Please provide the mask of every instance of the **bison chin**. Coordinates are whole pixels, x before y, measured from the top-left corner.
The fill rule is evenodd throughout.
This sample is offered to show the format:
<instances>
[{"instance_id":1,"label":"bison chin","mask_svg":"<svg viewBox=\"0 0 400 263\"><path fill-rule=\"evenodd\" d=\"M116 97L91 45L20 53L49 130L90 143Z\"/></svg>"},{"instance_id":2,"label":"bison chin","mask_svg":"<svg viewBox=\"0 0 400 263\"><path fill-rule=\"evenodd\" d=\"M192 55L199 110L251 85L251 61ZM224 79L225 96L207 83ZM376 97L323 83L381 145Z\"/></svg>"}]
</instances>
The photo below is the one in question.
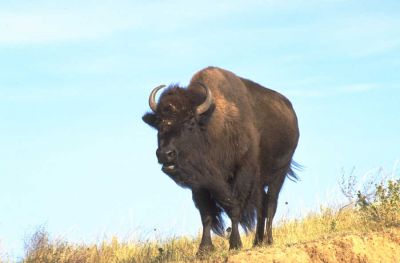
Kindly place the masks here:
<instances>
[{"instance_id":1,"label":"bison chin","mask_svg":"<svg viewBox=\"0 0 400 263\"><path fill-rule=\"evenodd\" d=\"M173 164L164 164L162 167L162 171L167 174L174 174L177 170L175 165Z\"/></svg>"},{"instance_id":2,"label":"bison chin","mask_svg":"<svg viewBox=\"0 0 400 263\"><path fill-rule=\"evenodd\" d=\"M166 174L177 184L182 187L186 187L185 188L189 187L189 186L184 177L183 175L182 177L181 171L178 171L177 166L178 165L172 164L164 164L162 167L162 171Z\"/></svg>"},{"instance_id":3,"label":"bison chin","mask_svg":"<svg viewBox=\"0 0 400 263\"><path fill-rule=\"evenodd\" d=\"M162 169L162 171L170 177L175 183L184 188L191 188L189 189L197 188L200 182L199 181L200 175L202 174L200 169L196 168L195 170L193 166L193 165L188 162L183 162L185 163L180 163L179 165L175 163L173 164L163 164Z\"/></svg>"}]
</instances>

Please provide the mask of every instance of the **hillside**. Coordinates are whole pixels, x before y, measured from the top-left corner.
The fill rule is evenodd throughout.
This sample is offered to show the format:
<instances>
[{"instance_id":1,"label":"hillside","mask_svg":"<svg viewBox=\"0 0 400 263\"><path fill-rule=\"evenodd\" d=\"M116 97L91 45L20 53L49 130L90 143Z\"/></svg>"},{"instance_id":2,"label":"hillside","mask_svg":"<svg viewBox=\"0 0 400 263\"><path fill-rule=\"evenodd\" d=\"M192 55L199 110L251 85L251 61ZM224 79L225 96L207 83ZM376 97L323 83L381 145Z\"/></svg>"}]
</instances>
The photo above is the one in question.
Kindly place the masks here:
<instances>
[{"instance_id":1,"label":"hillside","mask_svg":"<svg viewBox=\"0 0 400 263\"><path fill-rule=\"evenodd\" d=\"M323 238L319 240L278 247L251 249L227 257L225 262L235 263L246 262L326 262L369 262L373 263L378 262L399 262L400 258L400 228L391 228L383 231L366 234L341 234L336 236Z\"/></svg>"},{"instance_id":2,"label":"hillside","mask_svg":"<svg viewBox=\"0 0 400 263\"><path fill-rule=\"evenodd\" d=\"M33 247L29 255L22 261L26 263L114 263L154 262L228 262L232 263L251 262L327 262L361 262L365 263L386 262L399 262L400 256L400 227L390 227L368 232L348 233L341 231L331 234L321 234L319 238L308 241L301 241L293 243L278 244L271 247L251 247L251 236L244 237L245 246L244 250L228 252L227 247L227 240L218 238L214 239L217 249L214 253L203 257L195 256L199 240L192 240L184 238L174 239L161 244L152 243L136 244L120 243L115 239L108 243L104 243L100 245L82 246L57 242L52 243L44 239L38 241L37 247Z\"/></svg>"},{"instance_id":3,"label":"hillside","mask_svg":"<svg viewBox=\"0 0 400 263\"><path fill-rule=\"evenodd\" d=\"M283 220L276 225L273 230L275 241L274 246L268 246L252 248L253 234L242 235L243 249L238 251L228 251L228 238L214 236L213 241L216 250L210 254L199 257L196 253L201 238L178 237L166 240L148 241L122 241L115 237L110 240L95 244L72 244L60 239L51 239L45 230L39 230L27 243L26 254L21 263L113 263L160 262L309 262L400 262L400 180L390 180L385 183L376 184L373 192L366 194L357 191L354 205L348 206L337 209L329 208L321 208L320 212L312 213L301 219L289 220ZM0 259L1 263L8 262Z\"/></svg>"}]
</instances>

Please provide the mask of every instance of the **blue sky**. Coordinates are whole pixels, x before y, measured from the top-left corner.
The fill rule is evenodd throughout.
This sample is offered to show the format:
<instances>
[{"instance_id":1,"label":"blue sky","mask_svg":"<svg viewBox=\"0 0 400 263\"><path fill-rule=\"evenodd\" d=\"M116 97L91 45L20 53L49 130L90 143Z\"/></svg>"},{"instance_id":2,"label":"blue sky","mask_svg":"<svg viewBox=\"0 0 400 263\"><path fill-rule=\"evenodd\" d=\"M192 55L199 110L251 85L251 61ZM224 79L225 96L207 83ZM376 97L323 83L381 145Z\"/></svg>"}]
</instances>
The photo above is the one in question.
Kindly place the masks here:
<instances>
[{"instance_id":1,"label":"blue sky","mask_svg":"<svg viewBox=\"0 0 400 263\"><path fill-rule=\"evenodd\" d=\"M361 176L382 166L388 171L399 171L400 89L400 1L227 1L176 1L1 1L0 9L0 255L21 256L24 240L40 226L44 226L54 237L62 237L75 242L95 242L113 234L123 238L150 238L162 236L196 234L201 225L197 210L193 207L190 191L179 188L161 171L155 156L157 133L141 121L142 114L148 110L148 94L155 85L179 82L185 86L195 72L209 65L222 67L283 93L292 101L299 117L301 136L295 160L306 167L299 175L302 180L297 183L287 181L281 195L278 216L297 216L321 204L339 201L337 182L342 170L349 171L356 166L355 175Z\"/></svg>"}]
</instances>

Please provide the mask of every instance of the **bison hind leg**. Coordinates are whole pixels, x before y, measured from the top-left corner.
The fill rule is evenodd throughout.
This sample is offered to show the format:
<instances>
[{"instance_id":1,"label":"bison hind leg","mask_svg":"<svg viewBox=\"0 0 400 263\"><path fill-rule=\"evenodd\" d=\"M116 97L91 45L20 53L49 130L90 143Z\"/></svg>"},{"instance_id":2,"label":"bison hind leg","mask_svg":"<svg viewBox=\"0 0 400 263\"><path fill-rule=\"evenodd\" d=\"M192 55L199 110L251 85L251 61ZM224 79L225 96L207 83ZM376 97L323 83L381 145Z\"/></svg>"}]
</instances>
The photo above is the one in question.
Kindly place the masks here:
<instances>
[{"instance_id":1,"label":"bison hind leg","mask_svg":"<svg viewBox=\"0 0 400 263\"><path fill-rule=\"evenodd\" d=\"M262 188L260 197L259 206L257 210L257 223L255 237L253 245L255 246L262 245L264 240L265 223L267 206L267 196L265 192L264 188Z\"/></svg>"},{"instance_id":2,"label":"bison hind leg","mask_svg":"<svg viewBox=\"0 0 400 263\"><path fill-rule=\"evenodd\" d=\"M299 177L296 175L295 170L302 170L302 166L294 161L290 161L292 162L282 168L276 171L271 177L275 179L270 183L268 185L268 190L265 198L266 204L265 210L267 221L266 231L267 239L266 241L269 245L273 243L272 230L272 222L276 212L278 202L279 194L280 192L286 177L293 181L299 180Z\"/></svg>"}]
</instances>

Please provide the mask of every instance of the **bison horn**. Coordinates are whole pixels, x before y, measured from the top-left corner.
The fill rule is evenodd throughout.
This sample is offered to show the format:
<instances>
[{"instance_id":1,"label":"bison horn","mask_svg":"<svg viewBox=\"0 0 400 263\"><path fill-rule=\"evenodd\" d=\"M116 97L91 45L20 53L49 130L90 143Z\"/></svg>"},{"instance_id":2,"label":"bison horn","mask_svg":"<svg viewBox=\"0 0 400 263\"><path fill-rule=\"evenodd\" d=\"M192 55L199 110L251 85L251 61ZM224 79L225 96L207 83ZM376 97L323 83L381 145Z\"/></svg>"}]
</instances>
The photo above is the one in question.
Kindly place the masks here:
<instances>
[{"instance_id":1,"label":"bison horn","mask_svg":"<svg viewBox=\"0 0 400 263\"><path fill-rule=\"evenodd\" d=\"M153 112L156 112L157 108L157 104L155 100L156 94L159 90L165 87L167 85L160 85L153 89L149 97L149 105Z\"/></svg>"},{"instance_id":2,"label":"bison horn","mask_svg":"<svg viewBox=\"0 0 400 263\"><path fill-rule=\"evenodd\" d=\"M210 89L205 85L199 82L198 84L202 86L205 89L206 93L206 98L204 102L200 105L197 107L196 111L197 115L200 115L204 113L209 109L212 104L213 100L213 97Z\"/></svg>"}]
</instances>

